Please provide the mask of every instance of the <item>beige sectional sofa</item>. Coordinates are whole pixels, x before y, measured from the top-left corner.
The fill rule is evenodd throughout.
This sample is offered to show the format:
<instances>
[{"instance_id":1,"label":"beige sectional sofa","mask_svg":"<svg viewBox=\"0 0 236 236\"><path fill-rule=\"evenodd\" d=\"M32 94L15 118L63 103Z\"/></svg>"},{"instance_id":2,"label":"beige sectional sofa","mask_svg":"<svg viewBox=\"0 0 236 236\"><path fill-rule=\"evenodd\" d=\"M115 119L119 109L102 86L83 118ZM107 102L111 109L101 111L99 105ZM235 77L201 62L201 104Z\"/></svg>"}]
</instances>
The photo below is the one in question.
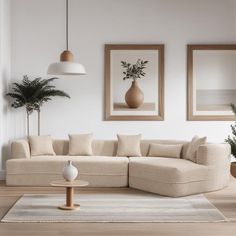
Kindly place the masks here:
<instances>
[{"instance_id":1,"label":"beige sectional sofa","mask_svg":"<svg viewBox=\"0 0 236 236\"><path fill-rule=\"evenodd\" d=\"M12 142L12 158L6 162L6 183L10 186L49 186L51 181L62 178L62 170L68 160L72 160L74 165L79 169L79 178L88 181L90 187L130 187L155 193L162 195L176 197L216 190L223 188L228 185L230 174L230 163L229 159L230 153L230 146L227 144L209 144L201 145L197 151L197 163L185 159L189 142L166 140L141 140L141 149L142 157L116 157L117 141L109 140L94 140L92 144L93 156L68 156L68 148L69 144L68 140L53 140L53 148L56 154L55 156L31 156L29 144L27 140L20 140ZM164 144L182 144L181 158L153 157L148 157L149 147L151 143Z\"/></svg>"}]
</instances>

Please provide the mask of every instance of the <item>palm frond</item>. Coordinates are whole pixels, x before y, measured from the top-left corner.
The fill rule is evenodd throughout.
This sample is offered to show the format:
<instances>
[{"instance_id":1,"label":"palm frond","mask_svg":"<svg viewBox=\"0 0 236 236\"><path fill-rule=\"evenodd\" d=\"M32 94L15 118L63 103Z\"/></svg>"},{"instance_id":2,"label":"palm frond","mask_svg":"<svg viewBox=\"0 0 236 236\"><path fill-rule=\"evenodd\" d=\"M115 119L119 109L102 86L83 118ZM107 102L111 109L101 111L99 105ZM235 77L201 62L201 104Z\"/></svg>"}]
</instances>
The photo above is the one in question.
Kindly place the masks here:
<instances>
[{"instance_id":1,"label":"palm frond","mask_svg":"<svg viewBox=\"0 0 236 236\"><path fill-rule=\"evenodd\" d=\"M51 85L52 82L58 78L56 77L45 79L38 77L32 80L30 80L28 76L24 75L21 83L17 82L13 83L12 86L12 92L7 93L6 96L10 97L15 100L12 102L12 107L17 108L25 106L27 111L31 113L34 110L39 110L42 105L46 102L52 100L52 97L57 97L55 96L71 98L68 94L63 91L56 89L55 85Z\"/></svg>"}]
</instances>

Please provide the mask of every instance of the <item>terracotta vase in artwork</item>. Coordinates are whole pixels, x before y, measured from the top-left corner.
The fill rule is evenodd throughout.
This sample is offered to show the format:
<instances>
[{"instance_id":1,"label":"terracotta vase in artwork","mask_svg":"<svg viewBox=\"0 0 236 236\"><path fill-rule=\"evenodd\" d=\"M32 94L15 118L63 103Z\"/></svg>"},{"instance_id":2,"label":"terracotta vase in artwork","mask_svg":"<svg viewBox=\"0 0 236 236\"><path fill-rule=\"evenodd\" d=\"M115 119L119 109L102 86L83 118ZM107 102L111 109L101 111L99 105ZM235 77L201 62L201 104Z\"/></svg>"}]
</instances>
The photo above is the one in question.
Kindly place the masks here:
<instances>
[{"instance_id":1,"label":"terracotta vase in artwork","mask_svg":"<svg viewBox=\"0 0 236 236\"><path fill-rule=\"evenodd\" d=\"M139 89L138 83L135 79L132 83L132 84L128 91L126 92L125 99L126 102L130 109L131 108L136 108L140 107L143 103L144 99L144 95L140 88Z\"/></svg>"}]
</instances>

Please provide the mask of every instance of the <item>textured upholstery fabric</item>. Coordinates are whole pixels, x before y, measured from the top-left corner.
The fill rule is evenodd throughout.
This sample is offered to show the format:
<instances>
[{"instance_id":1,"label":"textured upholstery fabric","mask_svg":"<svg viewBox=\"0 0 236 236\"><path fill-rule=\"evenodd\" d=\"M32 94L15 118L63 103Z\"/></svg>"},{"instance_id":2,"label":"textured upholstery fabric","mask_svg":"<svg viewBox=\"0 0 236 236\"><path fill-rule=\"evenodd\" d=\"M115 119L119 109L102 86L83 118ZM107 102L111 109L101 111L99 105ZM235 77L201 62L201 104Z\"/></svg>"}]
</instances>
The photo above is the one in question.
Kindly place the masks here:
<instances>
[{"instance_id":1,"label":"textured upholstery fabric","mask_svg":"<svg viewBox=\"0 0 236 236\"><path fill-rule=\"evenodd\" d=\"M55 153L53 149L52 140L51 136L47 135L42 135L44 136L29 136L29 141L31 153L31 156L44 155L55 155Z\"/></svg>"},{"instance_id":2,"label":"textured upholstery fabric","mask_svg":"<svg viewBox=\"0 0 236 236\"><path fill-rule=\"evenodd\" d=\"M151 179L155 180L159 182L172 183L184 183L194 181L203 180L207 178L209 169L205 166L196 164L190 161L182 159L161 157L157 158L151 157L140 157L142 158L135 157L131 157L129 165L129 176L135 176L141 178L147 179Z\"/></svg>"},{"instance_id":3,"label":"textured upholstery fabric","mask_svg":"<svg viewBox=\"0 0 236 236\"><path fill-rule=\"evenodd\" d=\"M231 152L229 144L206 144L200 146L197 152L197 164L189 160L179 159L144 157L130 158L129 169L129 186L135 188L167 196L177 197L221 189L228 185L230 176L230 164L229 157Z\"/></svg>"},{"instance_id":4,"label":"textured upholstery fabric","mask_svg":"<svg viewBox=\"0 0 236 236\"><path fill-rule=\"evenodd\" d=\"M117 156L125 156L129 157L136 156L141 156L140 142L141 138L141 134L137 135L119 135L119 134L117 135L118 141L118 145Z\"/></svg>"},{"instance_id":5,"label":"textured upholstery fabric","mask_svg":"<svg viewBox=\"0 0 236 236\"><path fill-rule=\"evenodd\" d=\"M89 156L93 155L92 146L92 134L79 134L77 135L69 135L69 151L68 155L77 156L85 156L83 155Z\"/></svg>"},{"instance_id":6,"label":"textured upholstery fabric","mask_svg":"<svg viewBox=\"0 0 236 236\"><path fill-rule=\"evenodd\" d=\"M7 176L6 180L6 184L9 186L50 186L50 182L62 179L62 178L61 174L57 174L31 173L30 174L26 173L25 174L9 175ZM111 176L103 175L90 175L81 174L80 179L90 182L88 187L127 187L128 185L128 176L126 175L109 175Z\"/></svg>"},{"instance_id":7,"label":"textured upholstery fabric","mask_svg":"<svg viewBox=\"0 0 236 236\"><path fill-rule=\"evenodd\" d=\"M227 165L229 165L230 159L231 149L230 145L223 143L221 144L209 144L201 145L198 150L197 153L196 161L198 164L205 165L209 166L210 165L218 166L223 168Z\"/></svg>"},{"instance_id":8,"label":"textured upholstery fabric","mask_svg":"<svg viewBox=\"0 0 236 236\"><path fill-rule=\"evenodd\" d=\"M174 183L168 183L160 182L153 180L149 180L136 177L132 176L129 176L129 186L132 188L139 189L145 191L154 193L165 196L174 197L180 197L189 195L202 193L211 191L215 191L223 188L227 185L223 185L221 186L217 185L216 187L212 186L212 180L208 180L192 182L182 184Z\"/></svg>"},{"instance_id":9,"label":"textured upholstery fabric","mask_svg":"<svg viewBox=\"0 0 236 236\"><path fill-rule=\"evenodd\" d=\"M6 179L7 185L26 186L49 186L51 180L62 179L61 171L69 158L78 167L80 178L88 181L91 187L126 187L129 183L130 187L163 195L175 197L217 190L228 185L230 174L230 161L229 163L230 147L228 144L208 144L200 145L196 153L196 163L185 159L188 150L189 142L174 140L142 140L140 145L142 157L116 157L118 142L113 140L93 140L92 147L94 156L67 156L69 148L69 140L53 140L53 146L56 156L37 156L31 158L29 145L27 140L17 140L12 143L12 159L8 160L6 164ZM163 157L147 157L151 143L170 145L177 144L183 145L180 159Z\"/></svg>"},{"instance_id":10,"label":"textured upholstery fabric","mask_svg":"<svg viewBox=\"0 0 236 236\"><path fill-rule=\"evenodd\" d=\"M123 187L127 186L128 182L128 164L129 160L125 157L119 157L89 156L54 156L56 157L48 156L38 156L33 158L27 159L12 159L8 161L7 166L7 185L29 185L48 186L52 180L58 179L62 179L62 169L66 164L68 160L72 160L74 166L78 167L79 173L78 178L85 180L89 180L89 186L92 187Z\"/></svg>"},{"instance_id":11,"label":"textured upholstery fabric","mask_svg":"<svg viewBox=\"0 0 236 236\"><path fill-rule=\"evenodd\" d=\"M24 139L20 140L17 140L13 142L12 141L11 148L11 155L13 159L20 158L30 158L30 148L28 140L23 140Z\"/></svg>"},{"instance_id":12,"label":"textured upholstery fabric","mask_svg":"<svg viewBox=\"0 0 236 236\"><path fill-rule=\"evenodd\" d=\"M148 155L148 156L157 157L165 157L176 158L180 158L181 153L183 144L152 144L154 143L150 144L150 149Z\"/></svg>"},{"instance_id":13,"label":"textured upholstery fabric","mask_svg":"<svg viewBox=\"0 0 236 236\"><path fill-rule=\"evenodd\" d=\"M92 145L93 155L98 156L116 156L117 152L117 148L118 144L117 140L93 140ZM147 156L148 154L149 148L151 143L160 144L182 144L183 146L181 154L181 157L184 158L186 157L186 152L188 148L189 144L190 143L185 141L171 140L155 140L151 139L153 140L141 140L140 146L141 150L141 155L143 156ZM12 142L12 158L26 158L30 157L30 153L29 144L27 140L17 140ZM53 148L56 155L68 155L69 149L69 141L67 140L53 140Z\"/></svg>"},{"instance_id":14,"label":"textured upholstery fabric","mask_svg":"<svg viewBox=\"0 0 236 236\"><path fill-rule=\"evenodd\" d=\"M198 136L194 136L192 140L189 145L186 155L186 159L189 160L190 160L196 163L197 151L200 145L202 145L206 143L206 137L199 138Z\"/></svg>"}]
</instances>

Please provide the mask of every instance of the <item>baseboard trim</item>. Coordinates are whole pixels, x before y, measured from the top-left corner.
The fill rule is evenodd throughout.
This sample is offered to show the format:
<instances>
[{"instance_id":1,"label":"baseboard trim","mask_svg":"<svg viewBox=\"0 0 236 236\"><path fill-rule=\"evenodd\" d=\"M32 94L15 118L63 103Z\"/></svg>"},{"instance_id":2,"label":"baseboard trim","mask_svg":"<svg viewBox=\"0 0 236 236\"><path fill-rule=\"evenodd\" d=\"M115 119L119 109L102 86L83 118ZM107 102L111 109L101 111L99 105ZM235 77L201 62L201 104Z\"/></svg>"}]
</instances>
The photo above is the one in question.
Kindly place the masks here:
<instances>
[{"instance_id":1,"label":"baseboard trim","mask_svg":"<svg viewBox=\"0 0 236 236\"><path fill-rule=\"evenodd\" d=\"M6 171L5 170L1 170L0 173L0 180L5 180L6 178Z\"/></svg>"}]
</instances>

